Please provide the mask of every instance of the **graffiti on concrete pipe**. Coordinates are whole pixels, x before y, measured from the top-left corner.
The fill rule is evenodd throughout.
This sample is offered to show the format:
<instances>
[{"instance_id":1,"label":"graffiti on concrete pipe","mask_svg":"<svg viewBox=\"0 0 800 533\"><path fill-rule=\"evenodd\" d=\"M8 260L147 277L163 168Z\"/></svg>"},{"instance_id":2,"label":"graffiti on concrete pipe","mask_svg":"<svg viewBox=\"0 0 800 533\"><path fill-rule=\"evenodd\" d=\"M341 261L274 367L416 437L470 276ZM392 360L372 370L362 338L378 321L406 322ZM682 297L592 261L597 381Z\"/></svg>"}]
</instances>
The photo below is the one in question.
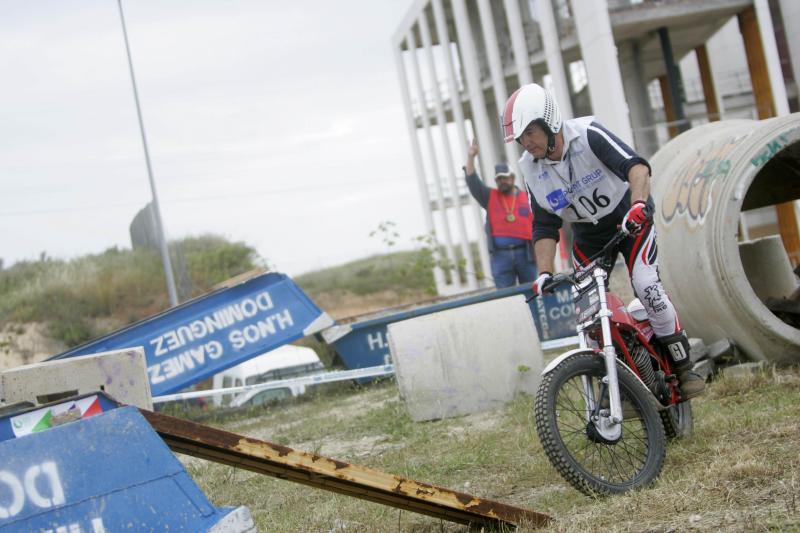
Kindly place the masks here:
<instances>
[{"instance_id":1,"label":"graffiti on concrete pipe","mask_svg":"<svg viewBox=\"0 0 800 533\"><path fill-rule=\"evenodd\" d=\"M762 166L780 151L791 143L785 134L780 134L779 136L769 141L761 151L751 160L751 164L757 168Z\"/></svg>"},{"instance_id":2,"label":"graffiti on concrete pipe","mask_svg":"<svg viewBox=\"0 0 800 533\"><path fill-rule=\"evenodd\" d=\"M712 188L717 181L725 178L732 167L728 155L743 137L732 137L724 140L720 144L712 143L708 149L697 152L697 157L690 160L676 173L680 177L674 181L675 186L668 190L661 203L661 213L664 221L668 224L677 216L684 216L693 224L702 225L712 203Z\"/></svg>"}]
</instances>

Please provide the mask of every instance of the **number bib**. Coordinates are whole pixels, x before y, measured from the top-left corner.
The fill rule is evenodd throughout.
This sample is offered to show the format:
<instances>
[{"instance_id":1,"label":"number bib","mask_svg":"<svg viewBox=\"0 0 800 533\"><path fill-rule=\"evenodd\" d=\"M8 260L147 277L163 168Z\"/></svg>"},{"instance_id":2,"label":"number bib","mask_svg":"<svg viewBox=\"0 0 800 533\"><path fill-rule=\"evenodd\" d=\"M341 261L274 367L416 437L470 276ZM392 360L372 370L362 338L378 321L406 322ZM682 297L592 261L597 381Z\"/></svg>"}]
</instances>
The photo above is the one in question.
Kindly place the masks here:
<instances>
[{"instance_id":1,"label":"number bib","mask_svg":"<svg viewBox=\"0 0 800 533\"><path fill-rule=\"evenodd\" d=\"M529 153L525 153L519 162L527 186L532 192L537 204L545 210L558 216L565 221L575 223L589 222L593 223L612 212L623 198L629 187L628 182L621 179L599 160L590 149L586 135L586 126L592 123L593 116L565 122L565 143L568 142L568 151L564 160L551 164L535 161ZM568 127L575 136L567 140Z\"/></svg>"}]
</instances>

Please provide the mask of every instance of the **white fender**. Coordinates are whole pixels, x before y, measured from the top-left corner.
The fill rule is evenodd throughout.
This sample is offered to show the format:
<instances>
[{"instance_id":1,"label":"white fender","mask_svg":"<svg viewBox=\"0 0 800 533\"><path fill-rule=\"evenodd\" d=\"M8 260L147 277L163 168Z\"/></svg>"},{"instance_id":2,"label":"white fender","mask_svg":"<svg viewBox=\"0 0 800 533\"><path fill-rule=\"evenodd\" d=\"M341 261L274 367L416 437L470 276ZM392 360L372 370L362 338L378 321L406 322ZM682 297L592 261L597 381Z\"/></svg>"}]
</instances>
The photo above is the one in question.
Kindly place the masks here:
<instances>
[{"instance_id":1,"label":"white fender","mask_svg":"<svg viewBox=\"0 0 800 533\"><path fill-rule=\"evenodd\" d=\"M555 358L545 367L541 374L543 376L550 372L562 362L568 358L573 356L586 354L591 355L596 355L602 358L602 353L593 350L588 348L577 348L563 353Z\"/></svg>"}]
</instances>

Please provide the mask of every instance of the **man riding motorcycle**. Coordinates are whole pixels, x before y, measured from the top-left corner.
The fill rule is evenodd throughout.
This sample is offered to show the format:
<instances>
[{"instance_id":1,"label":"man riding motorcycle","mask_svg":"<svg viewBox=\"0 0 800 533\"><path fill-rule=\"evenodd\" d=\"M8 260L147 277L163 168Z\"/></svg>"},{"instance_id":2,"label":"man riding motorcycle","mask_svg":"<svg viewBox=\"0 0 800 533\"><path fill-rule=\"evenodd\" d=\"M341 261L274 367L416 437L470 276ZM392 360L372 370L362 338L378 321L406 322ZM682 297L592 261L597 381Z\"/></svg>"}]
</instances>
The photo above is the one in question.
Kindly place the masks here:
<instances>
[{"instance_id":1,"label":"man riding motorcycle","mask_svg":"<svg viewBox=\"0 0 800 533\"><path fill-rule=\"evenodd\" d=\"M652 221L653 201L650 195L650 167L648 162L590 116L562 121L558 104L549 91L534 83L522 86L508 98L502 118L504 142L518 142L526 150L519 162L534 215L533 230L534 251L540 274L533 284L534 293L547 292L553 269L559 231L564 221L571 224L574 236L573 261L577 268L602 248L620 226L630 234L618 247L624 258L634 291L645 308L655 335L677 374L682 398L691 399L704 391L704 380L692 370L688 339L671 301L665 292L658 272L656 234Z\"/></svg>"}]
</instances>

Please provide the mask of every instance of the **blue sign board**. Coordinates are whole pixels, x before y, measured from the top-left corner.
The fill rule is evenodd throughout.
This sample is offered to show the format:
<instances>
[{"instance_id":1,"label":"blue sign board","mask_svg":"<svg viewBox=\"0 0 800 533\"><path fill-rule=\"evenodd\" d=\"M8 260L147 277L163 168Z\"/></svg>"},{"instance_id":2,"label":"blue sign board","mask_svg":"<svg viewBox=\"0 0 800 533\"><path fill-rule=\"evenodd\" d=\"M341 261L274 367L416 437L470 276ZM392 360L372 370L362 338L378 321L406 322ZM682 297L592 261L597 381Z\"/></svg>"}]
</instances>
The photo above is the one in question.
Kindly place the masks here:
<instances>
[{"instance_id":1,"label":"blue sign board","mask_svg":"<svg viewBox=\"0 0 800 533\"><path fill-rule=\"evenodd\" d=\"M522 294L529 298L533 295L529 285L519 286L476 294L434 303L428 305L381 315L372 318L366 317L358 321L336 325L323 332L323 337L333 345L338 355L348 369L362 368L390 364L391 358L388 340L388 324L402 320L499 298ZM553 340L576 335L571 289L567 287L551 295L532 299L529 304L540 340Z\"/></svg>"},{"instance_id":2,"label":"blue sign board","mask_svg":"<svg viewBox=\"0 0 800 533\"><path fill-rule=\"evenodd\" d=\"M200 297L147 319L53 357L57 359L139 346L144 347L152 395L157 396L176 392L238 363L328 327L333 323L332 319L317 307L287 275L276 273L265 273L241 283Z\"/></svg>"},{"instance_id":3,"label":"blue sign board","mask_svg":"<svg viewBox=\"0 0 800 533\"><path fill-rule=\"evenodd\" d=\"M36 531L69 532L158 531L186 532L207 531L231 511L227 508L216 508L197 486L177 459L135 407L121 407L44 431L0 442L0 532Z\"/></svg>"},{"instance_id":4,"label":"blue sign board","mask_svg":"<svg viewBox=\"0 0 800 533\"><path fill-rule=\"evenodd\" d=\"M16 410L11 414L0 416L0 442L7 440L41 432L53 428L66 422L90 417L117 408L121 405L103 393L92 393L74 397L64 401L54 402L45 405Z\"/></svg>"}]
</instances>

